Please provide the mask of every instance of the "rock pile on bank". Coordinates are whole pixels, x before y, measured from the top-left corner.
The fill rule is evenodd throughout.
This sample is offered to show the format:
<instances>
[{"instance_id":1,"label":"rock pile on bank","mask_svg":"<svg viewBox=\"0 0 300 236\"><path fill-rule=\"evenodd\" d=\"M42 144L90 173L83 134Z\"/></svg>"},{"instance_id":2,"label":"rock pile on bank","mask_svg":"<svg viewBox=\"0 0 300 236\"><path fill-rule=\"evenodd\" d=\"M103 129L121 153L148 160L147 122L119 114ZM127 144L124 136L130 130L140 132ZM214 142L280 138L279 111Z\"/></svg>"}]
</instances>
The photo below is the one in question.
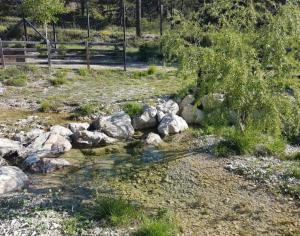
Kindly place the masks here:
<instances>
[{"instance_id":1,"label":"rock pile on bank","mask_svg":"<svg viewBox=\"0 0 300 236\"><path fill-rule=\"evenodd\" d=\"M171 100L161 102L155 106L151 106L145 105L141 114L135 117L131 117L123 111L107 116L101 116L97 118L90 123L72 123L65 127L58 125L52 126L49 130L39 129L33 129L28 132L21 132L14 135L13 140L5 138L0 138L0 165L2 172L0 170L0 193L18 190L25 186L28 178L23 171L27 171L33 173L48 173L72 165L68 161L59 157L63 154L71 150L73 146L85 148L92 148L112 144L122 140L126 140L131 139L137 130L151 129L156 131L149 134L143 142L148 145L155 146L161 145L163 137L185 131L188 127L188 123L194 124L202 121L203 115L199 109L193 106L194 99L191 95L184 99L180 105ZM182 117L178 115L183 114L187 121ZM10 164L15 166L8 166Z\"/></svg>"}]
</instances>

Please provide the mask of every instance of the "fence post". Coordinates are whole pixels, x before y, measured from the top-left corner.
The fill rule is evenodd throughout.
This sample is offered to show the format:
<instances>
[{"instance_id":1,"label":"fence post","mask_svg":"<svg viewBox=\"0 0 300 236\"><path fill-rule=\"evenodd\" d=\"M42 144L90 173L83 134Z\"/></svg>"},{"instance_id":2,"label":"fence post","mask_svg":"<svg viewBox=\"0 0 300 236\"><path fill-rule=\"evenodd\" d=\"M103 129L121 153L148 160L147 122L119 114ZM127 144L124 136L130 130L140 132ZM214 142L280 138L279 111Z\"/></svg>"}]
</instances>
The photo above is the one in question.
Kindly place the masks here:
<instances>
[{"instance_id":1,"label":"fence post","mask_svg":"<svg viewBox=\"0 0 300 236\"><path fill-rule=\"evenodd\" d=\"M46 41L47 45L47 49L48 61L48 66L50 70L51 67L51 45L49 40L47 39Z\"/></svg>"},{"instance_id":2,"label":"fence post","mask_svg":"<svg viewBox=\"0 0 300 236\"><path fill-rule=\"evenodd\" d=\"M0 54L1 60L2 68L5 68L5 61L4 57L3 44L1 38L0 39Z\"/></svg>"},{"instance_id":3,"label":"fence post","mask_svg":"<svg viewBox=\"0 0 300 236\"><path fill-rule=\"evenodd\" d=\"M87 69L90 69L90 57L89 42L87 41L85 42L86 50L86 59Z\"/></svg>"},{"instance_id":4,"label":"fence post","mask_svg":"<svg viewBox=\"0 0 300 236\"><path fill-rule=\"evenodd\" d=\"M127 43L126 36L126 8L125 1L123 1L123 12L122 10L123 14L123 55L124 71L128 70L127 69L127 65L126 50Z\"/></svg>"}]
</instances>

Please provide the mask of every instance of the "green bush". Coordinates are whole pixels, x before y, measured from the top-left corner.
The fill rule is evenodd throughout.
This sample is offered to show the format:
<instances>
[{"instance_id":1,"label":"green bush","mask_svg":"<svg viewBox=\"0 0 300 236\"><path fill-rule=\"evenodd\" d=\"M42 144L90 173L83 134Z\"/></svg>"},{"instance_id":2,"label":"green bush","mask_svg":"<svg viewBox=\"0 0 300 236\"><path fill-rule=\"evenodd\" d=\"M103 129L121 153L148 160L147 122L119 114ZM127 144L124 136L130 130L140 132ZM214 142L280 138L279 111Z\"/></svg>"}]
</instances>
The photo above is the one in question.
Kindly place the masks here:
<instances>
[{"instance_id":1,"label":"green bush","mask_svg":"<svg viewBox=\"0 0 300 236\"><path fill-rule=\"evenodd\" d=\"M166 58L180 62L181 75L188 76L195 78L194 93L200 105L202 97L220 94L224 95L224 101L221 105L209 110L212 118L209 123L210 126L227 126L234 124L237 137L233 140L242 153L247 152L254 146L254 142L261 142L260 139L249 140L245 133L251 130L260 137L271 137L275 140L282 139L292 139L298 134L300 127L300 96L299 83L294 75L300 64L297 53L300 49L300 13L299 8L291 3L278 7L275 12L262 11L258 4L251 1L236 6L234 1L225 1L217 0L205 5L206 13L214 15L215 19L208 28L202 17L197 22L194 17L188 20L184 20L164 37L163 42ZM219 147L220 153L229 151ZM268 141L268 146L274 150L272 146ZM205 13L200 10L199 16ZM245 18L245 14L250 16Z\"/></svg>"},{"instance_id":2,"label":"green bush","mask_svg":"<svg viewBox=\"0 0 300 236\"><path fill-rule=\"evenodd\" d=\"M124 112L125 112L130 116L132 117L142 114L143 110L143 106L140 104L136 102L130 102L132 103L128 103L123 106L123 108Z\"/></svg>"},{"instance_id":3,"label":"green bush","mask_svg":"<svg viewBox=\"0 0 300 236\"><path fill-rule=\"evenodd\" d=\"M75 110L72 116L75 118L81 117L88 116L92 115L102 110L102 105L97 104L93 103L89 103L87 104L81 105L80 107Z\"/></svg>"},{"instance_id":4,"label":"green bush","mask_svg":"<svg viewBox=\"0 0 300 236\"><path fill-rule=\"evenodd\" d=\"M156 73L157 73L158 69L157 68L155 65L151 65L151 67L150 65L147 71L148 75L152 75Z\"/></svg>"},{"instance_id":5,"label":"green bush","mask_svg":"<svg viewBox=\"0 0 300 236\"><path fill-rule=\"evenodd\" d=\"M11 78L5 81L5 84L9 86L13 86L20 87L25 86L27 82L27 77L25 75L21 75L15 78Z\"/></svg>"},{"instance_id":6,"label":"green bush","mask_svg":"<svg viewBox=\"0 0 300 236\"><path fill-rule=\"evenodd\" d=\"M164 210L161 210L156 217L149 219L150 218L145 218L143 223L142 225L134 235L135 236L170 236L177 235L178 233L178 227L173 221L168 211Z\"/></svg>"},{"instance_id":7,"label":"green bush","mask_svg":"<svg viewBox=\"0 0 300 236\"><path fill-rule=\"evenodd\" d=\"M85 217L80 215L75 215L63 221L63 231L65 235L72 236L82 235L83 232L90 224L89 220Z\"/></svg>"},{"instance_id":8,"label":"green bush","mask_svg":"<svg viewBox=\"0 0 300 236\"><path fill-rule=\"evenodd\" d=\"M300 165L298 165L291 167L292 168L288 171L287 175L288 173L288 176L293 177L297 179L300 179Z\"/></svg>"},{"instance_id":9,"label":"green bush","mask_svg":"<svg viewBox=\"0 0 300 236\"><path fill-rule=\"evenodd\" d=\"M94 209L95 214L94 215L95 219L101 220L103 219L107 221L110 225L126 225L131 223L138 218L138 212L136 208L131 204L126 201L121 199L105 198L100 197L96 199Z\"/></svg>"},{"instance_id":10,"label":"green bush","mask_svg":"<svg viewBox=\"0 0 300 236\"><path fill-rule=\"evenodd\" d=\"M162 220L148 220L147 222L143 224L141 228L133 235L138 236L172 236L176 235L176 229L173 224L166 222Z\"/></svg>"},{"instance_id":11,"label":"green bush","mask_svg":"<svg viewBox=\"0 0 300 236\"><path fill-rule=\"evenodd\" d=\"M39 110L42 112L48 112L55 111L56 109L56 105L54 101L49 100L45 100L41 102Z\"/></svg>"},{"instance_id":12,"label":"green bush","mask_svg":"<svg viewBox=\"0 0 300 236\"><path fill-rule=\"evenodd\" d=\"M54 76L54 78L50 79L50 81L53 86L60 86L66 84L68 81L66 77L67 75L66 71L62 70L59 70Z\"/></svg>"},{"instance_id":13,"label":"green bush","mask_svg":"<svg viewBox=\"0 0 300 236\"><path fill-rule=\"evenodd\" d=\"M91 73L90 72L87 68L80 68L78 71L79 75L83 77L87 76Z\"/></svg>"}]
</instances>

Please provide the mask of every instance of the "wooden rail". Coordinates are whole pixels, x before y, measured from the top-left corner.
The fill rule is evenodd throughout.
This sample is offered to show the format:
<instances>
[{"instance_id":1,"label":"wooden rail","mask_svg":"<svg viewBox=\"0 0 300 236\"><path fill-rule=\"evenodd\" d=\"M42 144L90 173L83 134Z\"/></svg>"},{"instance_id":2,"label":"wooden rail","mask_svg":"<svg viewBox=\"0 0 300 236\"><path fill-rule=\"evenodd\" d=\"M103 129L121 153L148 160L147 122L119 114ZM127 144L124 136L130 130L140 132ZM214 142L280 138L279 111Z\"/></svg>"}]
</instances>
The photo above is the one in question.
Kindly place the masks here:
<instances>
[{"instance_id":1,"label":"wooden rail","mask_svg":"<svg viewBox=\"0 0 300 236\"><path fill-rule=\"evenodd\" d=\"M18 41L14 40L10 41L0 39L0 61L3 69L8 65L33 64L47 64L50 69L55 60L61 60L61 64L86 64L87 68L90 69L91 65L96 65L105 62L109 59L112 61L108 64L116 64L123 65L126 71L126 38L124 35L124 42L91 42L87 41L81 42L52 42L48 40L44 41ZM96 48L98 47L105 47L103 48Z\"/></svg>"}]
</instances>

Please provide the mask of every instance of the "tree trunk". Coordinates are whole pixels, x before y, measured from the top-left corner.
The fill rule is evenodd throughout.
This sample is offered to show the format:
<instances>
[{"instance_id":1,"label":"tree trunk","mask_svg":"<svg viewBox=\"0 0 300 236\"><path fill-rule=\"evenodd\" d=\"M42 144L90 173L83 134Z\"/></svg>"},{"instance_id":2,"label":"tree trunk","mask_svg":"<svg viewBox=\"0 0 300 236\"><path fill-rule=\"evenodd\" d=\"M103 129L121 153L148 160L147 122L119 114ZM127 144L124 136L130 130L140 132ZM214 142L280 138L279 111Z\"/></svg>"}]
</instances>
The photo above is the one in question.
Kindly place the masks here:
<instances>
[{"instance_id":1,"label":"tree trunk","mask_svg":"<svg viewBox=\"0 0 300 236\"><path fill-rule=\"evenodd\" d=\"M45 36L47 40L48 38L48 26L46 22L44 24Z\"/></svg>"},{"instance_id":2,"label":"tree trunk","mask_svg":"<svg viewBox=\"0 0 300 236\"><path fill-rule=\"evenodd\" d=\"M137 37L141 37L141 0L136 0L136 33Z\"/></svg>"},{"instance_id":3,"label":"tree trunk","mask_svg":"<svg viewBox=\"0 0 300 236\"><path fill-rule=\"evenodd\" d=\"M81 15L84 16L85 12L85 0L80 0L81 10Z\"/></svg>"}]
</instances>

